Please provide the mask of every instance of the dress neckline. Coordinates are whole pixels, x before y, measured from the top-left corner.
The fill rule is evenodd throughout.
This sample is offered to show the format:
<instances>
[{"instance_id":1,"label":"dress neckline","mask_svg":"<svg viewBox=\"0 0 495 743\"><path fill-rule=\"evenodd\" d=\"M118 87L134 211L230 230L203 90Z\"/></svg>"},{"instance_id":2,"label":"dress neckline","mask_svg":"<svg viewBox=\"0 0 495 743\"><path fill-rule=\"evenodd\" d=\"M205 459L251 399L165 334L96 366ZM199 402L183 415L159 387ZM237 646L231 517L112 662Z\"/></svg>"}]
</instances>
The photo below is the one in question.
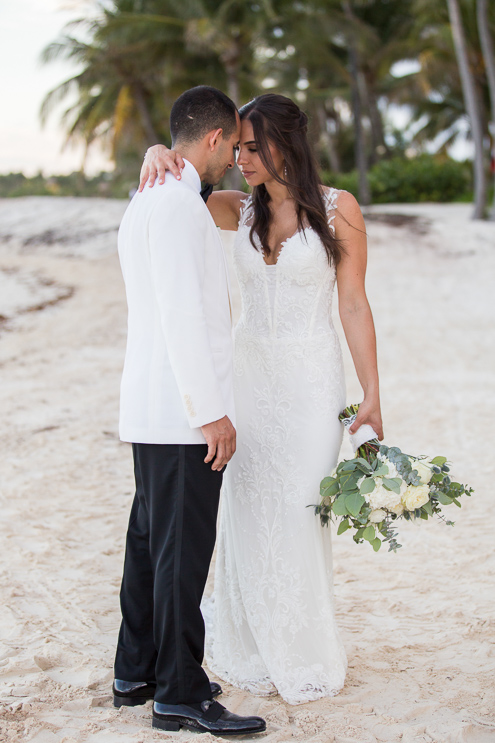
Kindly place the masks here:
<instances>
[{"instance_id":1,"label":"dress neckline","mask_svg":"<svg viewBox=\"0 0 495 743\"><path fill-rule=\"evenodd\" d=\"M304 234L307 229L311 229L310 227L306 227L302 229L297 229L293 234L286 239L280 243L281 247L280 251L278 252L277 259L275 263L270 263L270 264L265 261L264 254L262 251L260 251L262 259L266 266L271 267L276 267L278 264L281 256L287 244L288 243L299 235Z\"/></svg>"}]
</instances>

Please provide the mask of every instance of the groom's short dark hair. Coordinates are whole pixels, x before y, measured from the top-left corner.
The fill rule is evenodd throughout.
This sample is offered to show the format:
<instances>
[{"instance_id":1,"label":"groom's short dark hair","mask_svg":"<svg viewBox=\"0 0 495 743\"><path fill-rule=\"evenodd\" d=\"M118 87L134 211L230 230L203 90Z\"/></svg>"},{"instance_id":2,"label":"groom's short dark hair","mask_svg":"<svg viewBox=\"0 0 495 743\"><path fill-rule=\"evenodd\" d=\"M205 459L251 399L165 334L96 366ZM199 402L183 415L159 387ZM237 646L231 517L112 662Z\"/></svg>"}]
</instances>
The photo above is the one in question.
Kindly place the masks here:
<instances>
[{"instance_id":1,"label":"groom's short dark hair","mask_svg":"<svg viewBox=\"0 0 495 743\"><path fill-rule=\"evenodd\" d=\"M237 128L236 107L232 100L221 91L213 87L201 85L185 91L174 103L171 111L170 122L170 128L173 146L177 141L187 144L198 141L211 131L222 127L223 137L229 138Z\"/></svg>"}]
</instances>

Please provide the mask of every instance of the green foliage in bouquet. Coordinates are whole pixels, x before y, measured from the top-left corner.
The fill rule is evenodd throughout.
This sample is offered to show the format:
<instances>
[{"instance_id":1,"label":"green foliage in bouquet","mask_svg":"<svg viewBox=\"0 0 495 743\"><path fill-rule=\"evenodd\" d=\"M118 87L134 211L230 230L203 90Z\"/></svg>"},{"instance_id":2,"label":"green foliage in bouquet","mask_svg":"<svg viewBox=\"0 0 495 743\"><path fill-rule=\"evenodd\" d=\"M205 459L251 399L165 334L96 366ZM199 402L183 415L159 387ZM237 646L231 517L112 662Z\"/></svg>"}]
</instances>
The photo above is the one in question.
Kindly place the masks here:
<instances>
[{"instance_id":1,"label":"green foliage in bouquet","mask_svg":"<svg viewBox=\"0 0 495 743\"><path fill-rule=\"evenodd\" d=\"M353 540L357 543L368 541L376 552L384 541L389 543L389 551L395 551L401 546L396 540L395 523L400 517L409 520L418 518L425 519L437 514L443 521L442 507L454 503L461 508L459 499L463 494L471 496L473 489L452 480L449 474L450 468L445 457L439 456L432 459L407 455L398 448L381 445L377 439L372 439L359 447L354 459L341 461L332 474L322 480L320 487L321 502L315 506L315 512L320 518L322 525L327 525L335 516L338 523L338 535L354 528ZM350 425L355 418L359 406L353 405L345 409L339 417ZM449 526L454 524L450 521L445 521Z\"/></svg>"}]
</instances>

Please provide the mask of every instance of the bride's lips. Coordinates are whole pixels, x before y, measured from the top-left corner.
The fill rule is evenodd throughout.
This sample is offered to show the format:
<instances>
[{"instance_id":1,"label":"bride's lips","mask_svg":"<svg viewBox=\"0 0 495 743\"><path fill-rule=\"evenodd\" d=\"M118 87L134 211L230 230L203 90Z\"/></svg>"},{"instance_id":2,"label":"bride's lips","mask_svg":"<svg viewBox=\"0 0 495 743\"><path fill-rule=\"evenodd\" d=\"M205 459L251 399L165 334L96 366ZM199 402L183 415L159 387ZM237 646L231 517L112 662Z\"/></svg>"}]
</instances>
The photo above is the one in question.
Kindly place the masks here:
<instances>
[{"instance_id":1,"label":"bride's lips","mask_svg":"<svg viewBox=\"0 0 495 743\"><path fill-rule=\"evenodd\" d=\"M242 174L246 179L254 175L255 171L243 171Z\"/></svg>"}]
</instances>

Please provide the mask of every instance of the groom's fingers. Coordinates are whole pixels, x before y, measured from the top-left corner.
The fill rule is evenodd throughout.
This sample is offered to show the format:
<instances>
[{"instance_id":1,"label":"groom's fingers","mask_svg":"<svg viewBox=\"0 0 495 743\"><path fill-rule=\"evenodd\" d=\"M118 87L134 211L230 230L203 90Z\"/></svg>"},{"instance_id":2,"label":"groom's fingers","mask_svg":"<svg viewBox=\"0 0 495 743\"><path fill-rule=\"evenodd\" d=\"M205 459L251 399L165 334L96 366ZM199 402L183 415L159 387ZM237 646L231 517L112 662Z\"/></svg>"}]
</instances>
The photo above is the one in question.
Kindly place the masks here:
<instances>
[{"instance_id":1,"label":"groom's fingers","mask_svg":"<svg viewBox=\"0 0 495 743\"><path fill-rule=\"evenodd\" d=\"M211 442L207 442L208 444L208 450L206 458L204 460L205 463L208 463L213 460L214 457L216 452L216 443Z\"/></svg>"},{"instance_id":2,"label":"groom's fingers","mask_svg":"<svg viewBox=\"0 0 495 743\"><path fill-rule=\"evenodd\" d=\"M218 470L222 469L225 465L227 461L225 458L225 446L223 442L219 442L217 446L216 453L216 457L212 465L212 470Z\"/></svg>"}]
</instances>

